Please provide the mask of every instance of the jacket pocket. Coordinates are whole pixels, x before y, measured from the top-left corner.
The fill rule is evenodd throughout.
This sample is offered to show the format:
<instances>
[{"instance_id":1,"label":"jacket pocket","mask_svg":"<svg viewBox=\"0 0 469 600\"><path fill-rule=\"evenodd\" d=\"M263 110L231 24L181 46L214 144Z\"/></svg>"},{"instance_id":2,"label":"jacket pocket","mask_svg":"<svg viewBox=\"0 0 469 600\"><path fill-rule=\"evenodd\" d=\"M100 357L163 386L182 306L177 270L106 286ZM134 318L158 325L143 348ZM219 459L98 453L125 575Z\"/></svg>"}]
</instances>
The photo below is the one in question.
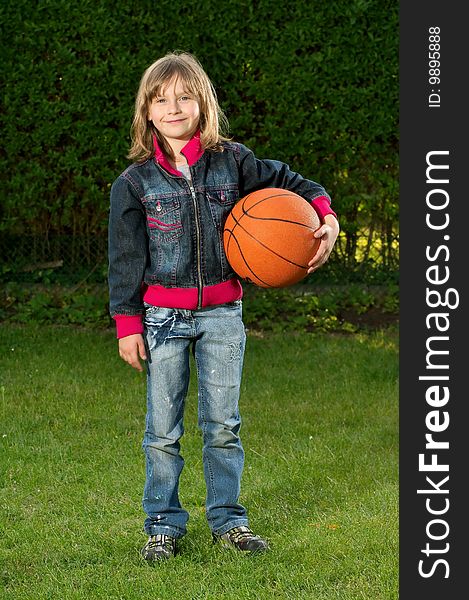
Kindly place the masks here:
<instances>
[{"instance_id":1,"label":"jacket pocket","mask_svg":"<svg viewBox=\"0 0 469 600\"><path fill-rule=\"evenodd\" d=\"M219 231L222 231L226 219L234 204L238 201L239 197L237 190L229 189L221 189L207 192L211 214L215 225Z\"/></svg>"},{"instance_id":2,"label":"jacket pocket","mask_svg":"<svg viewBox=\"0 0 469 600\"><path fill-rule=\"evenodd\" d=\"M155 198L149 198L144 201L146 213L148 230L152 239L163 242L171 242L181 236L184 232L181 216L181 210L180 199L177 197L159 197Z\"/></svg>"},{"instance_id":3,"label":"jacket pocket","mask_svg":"<svg viewBox=\"0 0 469 600\"><path fill-rule=\"evenodd\" d=\"M227 217L233 207L239 199L239 195L237 189L220 189L213 191L214 190L207 191L207 196L209 203L210 212L215 226L217 239L216 245L217 249L216 254L219 255L213 258L218 262L221 274L223 280L234 275L231 267L229 264L225 254L223 240L223 228Z\"/></svg>"}]
</instances>

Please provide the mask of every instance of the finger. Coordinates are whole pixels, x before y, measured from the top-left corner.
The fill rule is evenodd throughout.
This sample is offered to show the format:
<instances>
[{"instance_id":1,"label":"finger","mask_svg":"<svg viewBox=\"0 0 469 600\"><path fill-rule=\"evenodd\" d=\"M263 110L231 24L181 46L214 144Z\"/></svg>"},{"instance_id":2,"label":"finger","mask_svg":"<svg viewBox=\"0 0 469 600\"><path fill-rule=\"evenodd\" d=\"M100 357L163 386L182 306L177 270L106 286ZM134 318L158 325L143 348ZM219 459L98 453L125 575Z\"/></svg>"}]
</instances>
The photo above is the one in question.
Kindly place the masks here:
<instances>
[{"instance_id":1,"label":"finger","mask_svg":"<svg viewBox=\"0 0 469 600\"><path fill-rule=\"evenodd\" d=\"M318 263L320 264L316 264L308 269L307 274L310 274L317 270L320 267L322 263Z\"/></svg>"},{"instance_id":2,"label":"finger","mask_svg":"<svg viewBox=\"0 0 469 600\"><path fill-rule=\"evenodd\" d=\"M310 267L314 266L323 261L325 254L325 250L321 250L321 246L317 252L314 256L308 263L308 267Z\"/></svg>"},{"instance_id":3,"label":"finger","mask_svg":"<svg viewBox=\"0 0 469 600\"><path fill-rule=\"evenodd\" d=\"M138 358L137 352L136 351L134 352L124 352L120 353L121 358L128 364L138 371L143 371L143 369L140 362Z\"/></svg>"},{"instance_id":4,"label":"finger","mask_svg":"<svg viewBox=\"0 0 469 600\"><path fill-rule=\"evenodd\" d=\"M319 229L314 232L314 237L316 238L320 238L327 234L328 230L329 232L329 227L327 224L323 224Z\"/></svg>"},{"instance_id":5,"label":"finger","mask_svg":"<svg viewBox=\"0 0 469 600\"><path fill-rule=\"evenodd\" d=\"M143 339L138 343L138 349L139 355L142 360L147 360L147 358L145 346Z\"/></svg>"},{"instance_id":6,"label":"finger","mask_svg":"<svg viewBox=\"0 0 469 600\"><path fill-rule=\"evenodd\" d=\"M137 355L135 354L136 355L132 356L131 360L127 361L133 368L141 372L143 371L143 369L139 359Z\"/></svg>"},{"instance_id":7,"label":"finger","mask_svg":"<svg viewBox=\"0 0 469 600\"><path fill-rule=\"evenodd\" d=\"M315 263L308 268L307 273L308 274L310 274L316 270L320 267L322 263Z\"/></svg>"},{"instance_id":8,"label":"finger","mask_svg":"<svg viewBox=\"0 0 469 600\"><path fill-rule=\"evenodd\" d=\"M323 265L325 261L320 261L322 262L319 262L308 269L307 273L310 274L317 270Z\"/></svg>"},{"instance_id":9,"label":"finger","mask_svg":"<svg viewBox=\"0 0 469 600\"><path fill-rule=\"evenodd\" d=\"M327 252L323 252L320 256L316 255L308 264L308 268L309 266L307 273L309 274L316 270L320 267L326 262L328 257L328 253Z\"/></svg>"}]
</instances>

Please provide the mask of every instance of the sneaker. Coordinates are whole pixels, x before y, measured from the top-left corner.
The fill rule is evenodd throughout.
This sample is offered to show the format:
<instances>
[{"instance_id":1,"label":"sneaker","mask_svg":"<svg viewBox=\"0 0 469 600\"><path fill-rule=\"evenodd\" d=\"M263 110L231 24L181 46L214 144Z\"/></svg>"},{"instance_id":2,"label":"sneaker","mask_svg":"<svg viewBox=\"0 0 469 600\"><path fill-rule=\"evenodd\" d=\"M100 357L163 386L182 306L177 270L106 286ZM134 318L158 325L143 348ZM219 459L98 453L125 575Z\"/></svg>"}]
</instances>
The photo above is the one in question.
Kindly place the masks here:
<instances>
[{"instance_id":1,"label":"sneaker","mask_svg":"<svg viewBox=\"0 0 469 600\"><path fill-rule=\"evenodd\" d=\"M234 548L241 551L253 553L266 551L269 547L267 541L258 536L254 535L250 528L246 526L240 526L233 528L221 535L213 533L213 537L214 543L220 541L224 548Z\"/></svg>"},{"instance_id":2,"label":"sneaker","mask_svg":"<svg viewBox=\"0 0 469 600\"><path fill-rule=\"evenodd\" d=\"M144 559L150 563L160 560L169 559L175 555L176 547L176 538L163 534L151 535L141 551L141 554Z\"/></svg>"}]
</instances>

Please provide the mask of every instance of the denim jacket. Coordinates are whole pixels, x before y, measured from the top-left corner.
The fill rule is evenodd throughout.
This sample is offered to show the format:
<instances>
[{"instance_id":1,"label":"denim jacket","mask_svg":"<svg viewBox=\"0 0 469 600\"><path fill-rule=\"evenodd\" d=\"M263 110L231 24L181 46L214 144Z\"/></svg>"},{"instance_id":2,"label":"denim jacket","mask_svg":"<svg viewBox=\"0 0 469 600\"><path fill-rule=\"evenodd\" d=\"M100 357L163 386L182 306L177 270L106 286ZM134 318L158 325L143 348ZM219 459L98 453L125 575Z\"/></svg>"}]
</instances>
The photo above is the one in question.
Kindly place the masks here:
<instances>
[{"instance_id":1,"label":"denim jacket","mask_svg":"<svg viewBox=\"0 0 469 600\"><path fill-rule=\"evenodd\" d=\"M227 261L223 247L223 225L228 214L238 199L256 190L267 187L276 187L291 190L312 203L321 217L333 212L330 208L330 199L322 186L290 170L289 165L273 160L259 160L245 145L225 141L222 152L201 151L195 163L190 165L191 182L176 171L170 172L155 158L130 165L112 184L109 224L109 269L110 313L116 320L120 317L135 317L143 314L145 290L158 290L165 300L160 302L157 294L152 294L159 305L194 309L219 302L221 296L226 302L235 299L232 292L225 293L229 289L241 289L238 279ZM225 290L221 295L204 293L216 289Z\"/></svg>"}]
</instances>

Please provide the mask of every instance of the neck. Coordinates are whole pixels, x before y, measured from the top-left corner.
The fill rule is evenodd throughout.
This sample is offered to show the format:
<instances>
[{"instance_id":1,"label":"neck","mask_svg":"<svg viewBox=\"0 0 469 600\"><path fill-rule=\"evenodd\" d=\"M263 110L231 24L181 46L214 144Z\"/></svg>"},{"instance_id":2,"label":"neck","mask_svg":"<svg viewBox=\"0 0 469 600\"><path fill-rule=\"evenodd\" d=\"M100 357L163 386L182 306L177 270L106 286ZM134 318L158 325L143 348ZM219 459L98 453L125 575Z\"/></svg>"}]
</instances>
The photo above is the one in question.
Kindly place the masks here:
<instances>
[{"instance_id":1,"label":"neck","mask_svg":"<svg viewBox=\"0 0 469 600\"><path fill-rule=\"evenodd\" d=\"M181 154L176 154L174 160L170 159L170 162L175 166L187 165L188 163L187 159Z\"/></svg>"},{"instance_id":2,"label":"neck","mask_svg":"<svg viewBox=\"0 0 469 600\"><path fill-rule=\"evenodd\" d=\"M203 154L203 149L200 143L200 134L197 132L186 145L182 147L179 151L171 146L175 154L176 160L181 161L184 159L189 166L191 166L196 163ZM169 172L178 175L178 170L175 166L175 161L169 161L167 156L164 154L159 145L155 133L153 136L153 141L155 149L155 160Z\"/></svg>"},{"instance_id":3,"label":"neck","mask_svg":"<svg viewBox=\"0 0 469 600\"><path fill-rule=\"evenodd\" d=\"M182 154L181 155L181 150L185 147L190 140L190 138L186 140L166 140L171 148L174 154L176 161L177 162L181 162L179 161L185 160Z\"/></svg>"}]
</instances>

